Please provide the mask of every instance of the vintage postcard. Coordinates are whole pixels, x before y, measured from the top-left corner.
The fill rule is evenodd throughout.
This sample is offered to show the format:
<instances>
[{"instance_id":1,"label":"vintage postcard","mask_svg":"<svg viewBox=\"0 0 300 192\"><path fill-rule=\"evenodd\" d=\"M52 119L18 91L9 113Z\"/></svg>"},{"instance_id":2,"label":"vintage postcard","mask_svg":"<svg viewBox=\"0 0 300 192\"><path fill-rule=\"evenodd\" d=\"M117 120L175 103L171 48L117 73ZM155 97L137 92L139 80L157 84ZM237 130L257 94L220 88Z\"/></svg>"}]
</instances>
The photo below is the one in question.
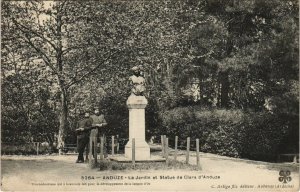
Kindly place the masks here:
<instances>
[{"instance_id":1,"label":"vintage postcard","mask_svg":"<svg viewBox=\"0 0 300 192\"><path fill-rule=\"evenodd\" d=\"M299 191L299 1L293 0L157 0L152 1L140 0L131 1L119 0L78 1L74 0L48 1L15 1L3 0L1 4L1 191L285 191L294 192Z\"/></svg>"}]
</instances>

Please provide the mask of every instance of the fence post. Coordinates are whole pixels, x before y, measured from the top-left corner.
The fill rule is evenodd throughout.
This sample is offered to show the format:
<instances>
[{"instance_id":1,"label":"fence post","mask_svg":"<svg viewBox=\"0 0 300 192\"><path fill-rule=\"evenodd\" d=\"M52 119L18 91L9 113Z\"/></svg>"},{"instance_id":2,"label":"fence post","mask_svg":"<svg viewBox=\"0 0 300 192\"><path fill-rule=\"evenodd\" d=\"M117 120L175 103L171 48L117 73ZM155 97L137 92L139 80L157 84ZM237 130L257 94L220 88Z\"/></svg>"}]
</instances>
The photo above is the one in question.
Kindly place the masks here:
<instances>
[{"instance_id":1,"label":"fence post","mask_svg":"<svg viewBox=\"0 0 300 192\"><path fill-rule=\"evenodd\" d=\"M196 156L197 166L198 170L200 167L200 163L199 150L199 139L196 139Z\"/></svg>"},{"instance_id":2,"label":"fence post","mask_svg":"<svg viewBox=\"0 0 300 192\"><path fill-rule=\"evenodd\" d=\"M39 142L35 143L37 144L37 155L39 155Z\"/></svg>"},{"instance_id":3,"label":"fence post","mask_svg":"<svg viewBox=\"0 0 300 192\"><path fill-rule=\"evenodd\" d=\"M93 147L92 149L93 144L93 140L92 133L89 140L89 154L88 152L89 163L91 163L92 159L92 151Z\"/></svg>"},{"instance_id":4,"label":"fence post","mask_svg":"<svg viewBox=\"0 0 300 192\"><path fill-rule=\"evenodd\" d=\"M94 142L94 153L95 165L97 162L97 136L96 134L93 138Z\"/></svg>"},{"instance_id":5,"label":"fence post","mask_svg":"<svg viewBox=\"0 0 300 192\"><path fill-rule=\"evenodd\" d=\"M119 135L116 135L117 149L116 153L118 154L119 152Z\"/></svg>"},{"instance_id":6,"label":"fence post","mask_svg":"<svg viewBox=\"0 0 300 192\"><path fill-rule=\"evenodd\" d=\"M165 136L161 135L161 144L162 152L162 156L165 157L164 150L165 152L164 147L164 137Z\"/></svg>"},{"instance_id":7,"label":"fence post","mask_svg":"<svg viewBox=\"0 0 300 192\"><path fill-rule=\"evenodd\" d=\"M186 163L188 164L189 163L189 159L190 145L190 137L188 137L187 140L187 147L186 151L187 149L186 154Z\"/></svg>"},{"instance_id":8,"label":"fence post","mask_svg":"<svg viewBox=\"0 0 300 192\"><path fill-rule=\"evenodd\" d=\"M132 163L134 167L135 165L135 138L132 138Z\"/></svg>"},{"instance_id":9,"label":"fence post","mask_svg":"<svg viewBox=\"0 0 300 192\"><path fill-rule=\"evenodd\" d=\"M166 162L168 162L169 151L168 148L168 138L166 138L165 142L165 146L166 158Z\"/></svg>"},{"instance_id":10,"label":"fence post","mask_svg":"<svg viewBox=\"0 0 300 192\"><path fill-rule=\"evenodd\" d=\"M104 158L104 139L102 135L100 138L100 160L103 160Z\"/></svg>"},{"instance_id":11,"label":"fence post","mask_svg":"<svg viewBox=\"0 0 300 192\"><path fill-rule=\"evenodd\" d=\"M164 142L164 157L166 157L166 135L164 135L164 140L163 138Z\"/></svg>"},{"instance_id":12,"label":"fence post","mask_svg":"<svg viewBox=\"0 0 300 192\"><path fill-rule=\"evenodd\" d=\"M117 142L117 155L119 152L119 142Z\"/></svg>"},{"instance_id":13,"label":"fence post","mask_svg":"<svg viewBox=\"0 0 300 192\"><path fill-rule=\"evenodd\" d=\"M175 136L175 151L174 158L175 162L177 159L177 155L178 141L178 136Z\"/></svg>"},{"instance_id":14,"label":"fence post","mask_svg":"<svg viewBox=\"0 0 300 192\"><path fill-rule=\"evenodd\" d=\"M114 136L112 136L112 149L111 154L114 155L114 146L115 148L114 143Z\"/></svg>"}]
</instances>

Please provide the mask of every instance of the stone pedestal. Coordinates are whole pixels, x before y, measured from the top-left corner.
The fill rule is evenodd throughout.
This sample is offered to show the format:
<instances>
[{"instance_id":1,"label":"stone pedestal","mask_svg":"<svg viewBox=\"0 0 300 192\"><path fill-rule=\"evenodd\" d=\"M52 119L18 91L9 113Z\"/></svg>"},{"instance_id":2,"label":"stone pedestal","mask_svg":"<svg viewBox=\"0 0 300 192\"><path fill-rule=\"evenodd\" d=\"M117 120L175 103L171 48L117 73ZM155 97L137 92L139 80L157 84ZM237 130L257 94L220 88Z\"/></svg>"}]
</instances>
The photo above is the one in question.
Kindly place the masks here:
<instances>
[{"instance_id":1,"label":"stone pedestal","mask_svg":"<svg viewBox=\"0 0 300 192\"><path fill-rule=\"evenodd\" d=\"M146 160L150 159L150 148L146 142L145 139L145 108L147 105L147 99L143 96L138 96L132 95L128 98L127 103L127 104L129 111L129 140L125 147L125 157L128 159L132 159L132 138L135 138L135 158L137 161L140 160Z\"/></svg>"}]
</instances>

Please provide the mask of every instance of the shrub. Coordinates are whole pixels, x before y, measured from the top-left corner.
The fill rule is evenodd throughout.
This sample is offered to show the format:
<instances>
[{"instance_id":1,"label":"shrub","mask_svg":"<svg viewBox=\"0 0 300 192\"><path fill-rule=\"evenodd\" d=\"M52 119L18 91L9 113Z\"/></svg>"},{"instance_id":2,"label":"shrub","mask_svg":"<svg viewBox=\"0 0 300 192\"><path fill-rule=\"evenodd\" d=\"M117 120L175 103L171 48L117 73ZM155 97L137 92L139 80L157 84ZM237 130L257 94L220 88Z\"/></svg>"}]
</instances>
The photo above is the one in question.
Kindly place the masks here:
<instances>
[{"instance_id":1,"label":"shrub","mask_svg":"<svg viewBox=\"0 0 300 192\"><path fill-rule=\"evenodd\" d=\"M280 144L282 140L288 132L289 128L287 122L279 116L267 113L247 113L245 117L241 126L240 135L240 149L239 149L241 156L252 159L263 160L270 160L275 159L279 151L278 151Z\"/></svg>"},{"instance_id":2,"label":"shrub","mask_svg":"<svg viewBox=\"0 0 300 192\"><path fill-rule=\"evenodd\" d=\"M173 145L173 139L176 135L179 136L179 141L185 145L185 141L187 137L191 137L191 147L197 137L200 141L200 151L207 152L234 157L239 157L260 160L274 160L282 147L282 145L288 145L282 141L289 134L294 133L295 127L297 123L294 116L293 118L264 112L247 112L240 110L210 109L200 108L198 105L193 107L180 107L161 113L162 124L167 133L165 133L170 139L170 145ZM295 141L296 146L297 141Z\"/></svg>"},{"instance_id":3,"label":"shrub","mask_svg":"<svg viewBox=\"0 0 300 192\"><path fill-rule=\"evenodd\" d=\"M230 130L230 129L234 128L229 125L224 124L226 125L219 125L215 130L211 131L207 138L206 139L205 143L202 148L203 151L229 156L234 157L240 157L240 155L238 149L238 140L236 140L236 132Z\"/></svg>"},{"instance_id":4,"label":"shrub","mask_svg":"<svg viewBox=\"0 0 300 192\"><path fill-rule=\"evenodd\" d=\"M2 144L1 147L1 155L35 155L37 154L37 150L36 146L32 143L33 144L29 143L26 144L18 145ZM44 146L39 146L39 154L46 154L51 153L51 151L50 147Z\"/></svg>"}]
</instances>

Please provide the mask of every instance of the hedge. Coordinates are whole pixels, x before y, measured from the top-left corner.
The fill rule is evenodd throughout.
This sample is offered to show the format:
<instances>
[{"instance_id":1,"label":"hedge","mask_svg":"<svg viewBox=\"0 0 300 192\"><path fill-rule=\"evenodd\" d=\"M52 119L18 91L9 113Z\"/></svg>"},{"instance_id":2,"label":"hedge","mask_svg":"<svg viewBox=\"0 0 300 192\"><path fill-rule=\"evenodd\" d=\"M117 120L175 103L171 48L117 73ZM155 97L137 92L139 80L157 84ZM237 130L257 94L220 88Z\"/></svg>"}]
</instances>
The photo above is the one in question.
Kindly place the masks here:
<instances>
[{"instance_id":1,"label":"hedge","mask_svg":"<svg viewBox=\"0 0 300 192\"><path fill-rule=\"evenodd\" d=\"M1 155L36 155L37 153L37 149L35 145L30 143L26 144L20 144L16 145L10 144L2 144L1 147ZM50 147L46 146L41 146L40 144L39 149L39 154L47 154L52 153L52 151Z\"/></svg>"},{"instance_id":2,"label":"hedge","mask_svg":"<svg viewBox=\"0 0 300 192\"><path fill-rule=\"evenodd\" d=\"M190 136L192 141L198 138L200 141L200 150L204 152L208 152L227 156L270 161L275 160L277 154L281 153L280 149L285 148L293 148L294 151L297 151L297 141L291 144L293 146L285 146L284 139L289 135L298 133L293 133L298 124L297 117L292 117L264 112L246 112L241 110L209 109L201 108L197 106L191 107L178 107L160 114L162 120L163 128L162 130L166 130L165 134L170 138L177 136L179 136L179 140L183 140Z\"/></svg>"}]
</instances>

